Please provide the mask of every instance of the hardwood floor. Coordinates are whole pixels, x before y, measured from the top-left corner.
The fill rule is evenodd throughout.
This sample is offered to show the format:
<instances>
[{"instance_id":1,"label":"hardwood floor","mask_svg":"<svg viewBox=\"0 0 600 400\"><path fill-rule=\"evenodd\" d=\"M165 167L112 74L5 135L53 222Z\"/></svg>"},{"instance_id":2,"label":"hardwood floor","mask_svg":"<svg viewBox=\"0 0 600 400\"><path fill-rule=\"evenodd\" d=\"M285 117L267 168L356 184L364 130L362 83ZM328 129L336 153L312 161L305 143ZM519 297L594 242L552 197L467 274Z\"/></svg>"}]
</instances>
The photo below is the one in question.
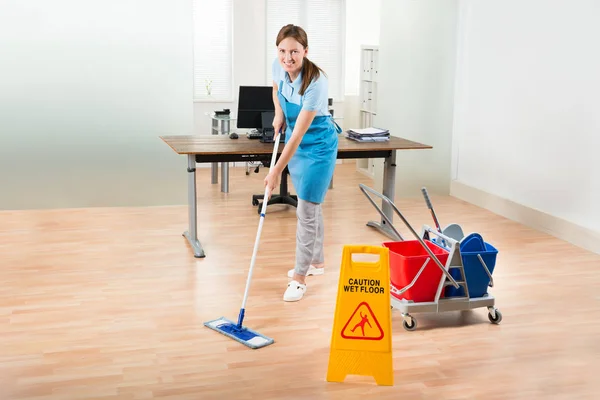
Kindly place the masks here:
<instances>
[{"instance_id":1,"label":"hardwood floor","mask_svg":"<svg viewBox=\"0 0 600 400\"><path fill-rule=\"evenodd\" d=\"M359 399L369 394L378 399L599 399L600 384L595 374L600 365L600 257L453 198L431 196L441 224L460 223L466 232L478 232L499 250L493 292L504 317L500 325L489 324L486 309L438 314L417 314L418 330L405 332L399 312L393 312L394 387L377 387L370 377L349 376L344 384L325 382L342 246L350 243L379 244L388 239L364 225L369 219L379 219L376 211L358 188L358 183L373 184L350 164L341 164L324 206L326 238L326 274L308 278L308 291L302 302L282 302L287 270L293 267L296 219L294 209L276 205L267 211L244 324L275 339L275 344L255 351L202 326L203 322L222 316L237 319L258 224L256 208L251 205L251 194L262 193L264 171L246 176L243 168L231 169L230 194L220 193L220 185L210 185L209 169L199 169L199 222L199 237L208 257L195 259L181 234L187 227L187 207L91 209L0 212L0 399L66 399ZM433 224L419 192L412 199L397 199L396 204L418 232L422 224ZM393 223L409 239L413 239L397 217Z\"/></svg>"}]
</instances>

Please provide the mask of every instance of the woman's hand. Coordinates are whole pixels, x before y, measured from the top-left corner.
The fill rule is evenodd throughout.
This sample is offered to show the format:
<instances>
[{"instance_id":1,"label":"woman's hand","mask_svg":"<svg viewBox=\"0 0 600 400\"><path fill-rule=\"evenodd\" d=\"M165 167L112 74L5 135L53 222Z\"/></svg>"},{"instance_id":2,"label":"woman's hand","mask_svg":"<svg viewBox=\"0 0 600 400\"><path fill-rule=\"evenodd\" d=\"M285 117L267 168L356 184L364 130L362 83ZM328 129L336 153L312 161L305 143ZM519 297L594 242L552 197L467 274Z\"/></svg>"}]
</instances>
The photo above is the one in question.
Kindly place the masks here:
<instances>
[{"instance_id":1,"label":"woman's hand","mask_svg":"<svg viewBox=\"0 0 600 400\"><path fill-rule=\"evenodd\" d=\"M272 194L274 190L277 186L279 184L280 174L276 172L274 168L271 168L264 181L266 189L267 187L268 189L268 198L264 201L268 201L271 197Z\"/></svg>"},{"instance_id":2,"label":"woman's hand","mask_svg":"<svg viewBox=\"0 0 600 400\"><path fill-rule=\"evenodd\" d=\"M283 114L281 113L276 113L276 114L273 121L273 125L275 136L276 136L284 131L286 127L285 126L285 119Z\"/></svg>"}]
</instances>

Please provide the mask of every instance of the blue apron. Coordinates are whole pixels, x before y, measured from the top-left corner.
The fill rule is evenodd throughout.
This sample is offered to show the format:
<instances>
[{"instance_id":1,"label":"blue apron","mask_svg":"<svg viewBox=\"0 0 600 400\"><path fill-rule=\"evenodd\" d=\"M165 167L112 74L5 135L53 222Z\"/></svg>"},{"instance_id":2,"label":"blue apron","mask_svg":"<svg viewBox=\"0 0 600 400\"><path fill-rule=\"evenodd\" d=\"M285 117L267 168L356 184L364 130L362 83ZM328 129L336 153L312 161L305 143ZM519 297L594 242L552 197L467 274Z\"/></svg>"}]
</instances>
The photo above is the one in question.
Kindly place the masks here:
<instances>
[{"instance_id":1,"label":"blue apron","mask_svg":"<svg viewBox=\"0 0 600 400\"><path fill-rule=\"evenodd\" d=\"M288 167L294 188L299 198L305 201L317 203L322 203L324 199L333 175L337 158L338 142L337 134L341 132L341 128L333 120L329 114L328 116L315 116L296 151L288 163ZM285 116L286 128L285 143L287 144L292 135L295 124L302 107L303 99L300 105L288 102L281 92L283 84L280 80L278 91L278 99Z\"/></svg>"}]
</instances>

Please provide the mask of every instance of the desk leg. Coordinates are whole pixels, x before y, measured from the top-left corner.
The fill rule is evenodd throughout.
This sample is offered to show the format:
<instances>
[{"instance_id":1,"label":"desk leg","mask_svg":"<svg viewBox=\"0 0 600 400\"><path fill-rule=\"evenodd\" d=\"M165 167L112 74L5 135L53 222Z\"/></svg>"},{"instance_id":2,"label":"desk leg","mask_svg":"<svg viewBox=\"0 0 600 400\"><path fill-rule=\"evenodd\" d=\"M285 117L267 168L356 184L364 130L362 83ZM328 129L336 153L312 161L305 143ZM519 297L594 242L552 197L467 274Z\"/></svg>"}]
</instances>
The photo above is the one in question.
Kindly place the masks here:
<instances>
[{"instance_id":1,"label":"desk leg","mask_svg":"<svg viewBox=\"0 0 600 400\"><path fill-rule=\"evenodd\" d=\"M189 230L184 232L183 236L187 239L194 252L194 256L197 258L205 258L205 253L197 237L197 208L196 185L196 164L194 155L190 154L188 157L188 166L187 170L188 174L188 196L189 218Z\"/></svg>"},{"instance_id":2,"label":"desk leg","mask_svg":"<svg viewBox=\"0 0 600 400\"><path fill-rule=\"evenodd\" d=\"M229 162L221 162L221 190L224 194L229 192ZM221 123L221 135L230 135L230 120L223 120Z\"/></svg>"},{"instance_id":3,"label":"desk leg","mask_svg":"<svg viewBox=\"0 0 600 400\"><path fill-rule=\"evenodd\" d=\"M214 184L218 183L218 164L217 162L213 162L212 164L211 162L211 183Z\"/></svg>"},{"instance_id":4,"label":"desk leg","mask_svg":"<svg viewBox=\"0 0 600 400\"><path fill-rule=\"evenodd\" d=\"M393 150L390 156L384 160L383 183L383 195L390 199L394 203L395 184L396 150ZM399 241L403 239L395 234L383 217L382 217L380 222L370 221L366 225L376 229L393 240ZM382 210L391 223L393 223L393 217L394 213L392 207L386 202L382 200Z\"/></svg>"},{"instance_id":5,"label":"desk leg","mask_svg":"<svg viewBox=\"0 0 600 400\"><path fill-rule=\"evenodd\" d=\"M218 164L217 162L213 162L212 164L211 162L211 183L214 184L218 183ZM218 132L218 122L215 118L212 121L212 134L217 136Z\"/></svg>"},{"instance_id":6,"label":"desk leg","mask_svg":"<svg viewBox=\"0 0 600 400\"><path fill-rule=\"evenodd\" d=\"M222 163L221 172L221 190L224 194L229 192L229 182L228 180L229 176L229 172L228 163L226 162Z\"/></svg>"}]
</instances>

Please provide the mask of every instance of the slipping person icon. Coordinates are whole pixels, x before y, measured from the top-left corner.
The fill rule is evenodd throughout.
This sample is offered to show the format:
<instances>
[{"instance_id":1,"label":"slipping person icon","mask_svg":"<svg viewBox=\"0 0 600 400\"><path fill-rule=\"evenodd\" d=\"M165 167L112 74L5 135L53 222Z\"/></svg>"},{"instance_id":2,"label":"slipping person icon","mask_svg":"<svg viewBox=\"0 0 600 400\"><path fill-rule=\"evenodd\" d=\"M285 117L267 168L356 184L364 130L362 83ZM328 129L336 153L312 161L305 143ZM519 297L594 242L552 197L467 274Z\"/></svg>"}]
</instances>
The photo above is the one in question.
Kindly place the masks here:
<instances>
[{"instance_id":1,"label":"slipping person icon","mask_svg":"<svg viewBox=\"0 0 600 400\"><path fill-rule=\"evenodd\" d=\"M354 326L355 327L351 329L351 332L354 332L357 327L360 327L362 331L362 336L365 336L364 327L365 323L368 324L372 329L372 326L368 320L368 316L367 315L363 315L361 311L360 315L361 317L361 321Z\"/></svg>"}]
</instances>

